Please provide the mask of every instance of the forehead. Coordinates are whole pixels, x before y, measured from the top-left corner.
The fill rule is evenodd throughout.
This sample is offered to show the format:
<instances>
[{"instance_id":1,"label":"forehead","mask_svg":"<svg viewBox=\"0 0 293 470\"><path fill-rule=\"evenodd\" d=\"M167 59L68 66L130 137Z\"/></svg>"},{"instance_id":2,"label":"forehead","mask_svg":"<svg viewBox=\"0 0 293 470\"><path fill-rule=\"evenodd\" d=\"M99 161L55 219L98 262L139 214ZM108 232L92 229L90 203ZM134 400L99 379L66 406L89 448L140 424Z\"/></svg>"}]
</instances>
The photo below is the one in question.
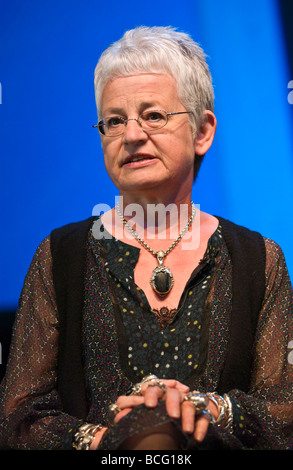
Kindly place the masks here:
<instances>
[{"instance_id":1,"label":"forehead","mask_svg":"<svg viewBox=\"0 0 293 470\"><path fill-rule=\"evenodd\" d=\"M112 111L118 109L135 108L160 105L164 106L176 104L179 100L176 83L172 76L165 74L139 74L129 76L116 78L106 84L103 91L101 103L103 113Z\"/></svg>"}]
</instances>

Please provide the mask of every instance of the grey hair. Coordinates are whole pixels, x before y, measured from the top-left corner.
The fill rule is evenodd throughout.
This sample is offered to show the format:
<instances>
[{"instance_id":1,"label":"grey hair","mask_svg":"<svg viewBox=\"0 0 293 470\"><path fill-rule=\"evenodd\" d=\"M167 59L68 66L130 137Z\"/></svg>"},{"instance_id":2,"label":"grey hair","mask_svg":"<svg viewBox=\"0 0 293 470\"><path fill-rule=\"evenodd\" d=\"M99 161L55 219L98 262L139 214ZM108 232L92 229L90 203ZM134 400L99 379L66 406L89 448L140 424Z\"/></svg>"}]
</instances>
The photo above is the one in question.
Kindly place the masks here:
<instances>
[{"instance_id":1,"label":"grey hair","mask_svg":"<svg viewBox=\"0 0 293 470\"><path fill-rule=\"evenodd\" d=\"M108 47L102 54L96 67L94 81L97 110L99 115L101 109L102 95L105 85L110 81L120 77L143 73L166 73L175 79L179 98L184 107L191 112L190 118L194 136L204 119L204 110L214 111L214 93L211 75L206 60L206 55L200 46L192 40L190 36L171 27L149 27L141 26L126 32L122 38Z\"/></svg>"}]
</instances>

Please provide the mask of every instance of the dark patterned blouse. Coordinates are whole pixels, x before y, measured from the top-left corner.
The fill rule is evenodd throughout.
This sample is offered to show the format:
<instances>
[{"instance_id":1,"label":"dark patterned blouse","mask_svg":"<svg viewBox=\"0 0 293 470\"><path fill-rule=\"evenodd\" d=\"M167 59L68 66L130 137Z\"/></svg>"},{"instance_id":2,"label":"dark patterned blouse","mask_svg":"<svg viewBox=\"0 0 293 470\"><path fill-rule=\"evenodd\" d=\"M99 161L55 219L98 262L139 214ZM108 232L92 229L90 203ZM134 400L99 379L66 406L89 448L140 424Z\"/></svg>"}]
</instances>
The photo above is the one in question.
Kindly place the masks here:
<instances>
[{"instance_id":1,"label":"dark patterned blouse","mask_svg":"<svg viewBox=\"0 0 293 470\"><path fill-rule=\"evenodd\" d=\"M134 375L138 381L150 372L161 378L174 378L196 389L211 391L216 389L228 342L229 325L231 310L231 261L219 227L209 240L204 258L194 271L183 293L177 308L152 310L144 293L134 282L134 270L140 250L113 238L98 241L89 233L85 281L85 294L82 337L89 411L87 422L100 423L109 427L100 446L101 449L117 449L125 437L156 423L170 421L161 402L157 409L146 412L144 407L137 407L112 428L109 424L108 406L132 387ZM24 449L71 449L73 436L82 421L64 413L56 387L57 375L58 328L56 301L52 278L52 262L49 236L39 246L25 280L17 313L7 372L0 389L0 447ZM293 329L292 324L293 302L292 289L283 254L279 246L266 238L266 290L257 330L250 391L246 394L239 390L230 390L229 395L233 408L233 433L217 430L217 438L225 448L292 449L293 421ZM121 310L114 314L112 304L102 295L112 287ZM106 253L105 263L102 268L99 257L101 244ZM192 445L189 438L182 432L182 448ZM100 269L103 269L105 282L101 285ZM173 420L180 431L180 421ZM204 320L209 311L209 324Z\"/></svg>"}]
</instances>

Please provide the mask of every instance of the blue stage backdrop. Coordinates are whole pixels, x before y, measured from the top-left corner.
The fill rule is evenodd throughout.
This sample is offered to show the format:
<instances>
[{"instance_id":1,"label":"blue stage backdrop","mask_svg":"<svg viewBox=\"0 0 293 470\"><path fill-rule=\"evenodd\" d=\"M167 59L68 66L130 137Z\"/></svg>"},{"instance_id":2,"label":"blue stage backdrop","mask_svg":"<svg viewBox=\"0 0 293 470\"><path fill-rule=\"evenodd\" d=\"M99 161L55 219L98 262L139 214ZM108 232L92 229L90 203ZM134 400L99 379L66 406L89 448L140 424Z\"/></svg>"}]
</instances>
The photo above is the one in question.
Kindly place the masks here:
<instances>
[{"instance_id":1,"label":"blue stage backdrop","mask_svg":"<svg viewBox=\"0 0 293 470\"><path fill-rule=\"evenodd\" d=\"M93 82L94 67L103 49L129 29L139 25L171 25L191 34L205 49L214 79L218 128L214 146L206 156L192 198L204 211L223 216L256 230L278 242L283 248L291 276L293 272L292 237L293 170L292 149L293 102L290 70L279 5L275 0L220 1L212 0L150 1L144 4L132 0L105 2L94 0L53 0L49 2L11 0L0 5L0 141L1 163L1 255L0 310L15 309L26 273L37 246L55 227L89 217L95 204L102 203L113 205L117 192L105 172L98 133L92 126L96 121Z\"/></svg>"}]
</instances>

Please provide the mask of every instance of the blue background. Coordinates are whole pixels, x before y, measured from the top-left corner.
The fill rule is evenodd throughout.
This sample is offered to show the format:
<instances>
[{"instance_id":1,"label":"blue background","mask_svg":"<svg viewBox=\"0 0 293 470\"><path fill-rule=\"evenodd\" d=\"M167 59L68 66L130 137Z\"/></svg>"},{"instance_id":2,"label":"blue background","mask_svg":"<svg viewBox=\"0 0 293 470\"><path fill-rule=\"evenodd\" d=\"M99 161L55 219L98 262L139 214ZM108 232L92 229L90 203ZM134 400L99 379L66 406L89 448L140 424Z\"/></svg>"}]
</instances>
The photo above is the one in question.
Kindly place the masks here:
<instances>
[{"instance_id":1,"label":"blue background","mask_svg":"<svg viewBox=\"0 0 293 470\"><path fill-rule=\"evenodd\" d=\"M1 246L0 310L12 310L16 307L25 275L37 246L55 227L90 216L95 205L101 202L112 206L118 193L105 172L98 132L91 127L96 121L93 81L94 68L102 51L112 42L120 38L124 31L139 25L171 25L189 33L205 50L214 80L218 129L213 147L206 156L192 198L204 211L223 216L256 230L278 242L283 248L291 277L293 273L293 257L291 246L293 227L292 209L293 197L293 149L292 142L293 108L288 99L288 83L292 78L279 6L276 0L248 0L244 2L233 0L195 0L140 2L134 0L105 2L89 0L29 1L11 0L0 5L0 79L1 85L0 124L1 183Z\"/></svg>"}]
</instances>

